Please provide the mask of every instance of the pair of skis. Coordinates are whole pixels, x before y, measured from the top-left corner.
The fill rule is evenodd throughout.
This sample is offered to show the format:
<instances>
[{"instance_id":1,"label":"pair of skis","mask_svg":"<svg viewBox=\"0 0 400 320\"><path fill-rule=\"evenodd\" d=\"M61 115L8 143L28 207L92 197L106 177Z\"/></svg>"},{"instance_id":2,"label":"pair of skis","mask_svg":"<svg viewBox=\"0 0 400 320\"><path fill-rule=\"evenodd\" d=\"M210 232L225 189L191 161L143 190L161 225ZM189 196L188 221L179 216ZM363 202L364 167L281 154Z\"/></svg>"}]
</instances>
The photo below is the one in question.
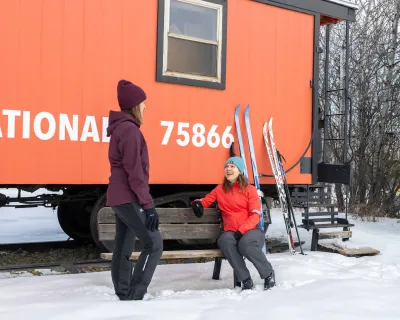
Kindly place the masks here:
<instances>
[{"instance_id":1,"label":"pair of skis","mask_svg":"<svg viewBox=\"0 0 400 320\"><path fill-rule=\"evenodd\" d=\"M283 214L288 240L289 251L292 255L296 253L291 229L293 224L294 224L302 254L304 254L302 247L298 230L291 201L290 194L286 179L286 176L281 159L281 156L277 150L274 139L272 127L272 117L268 124L268 132L267 131L267 122L265 122L263 129L263 135L273 173L278 191L281 208ZM262 206L262 200L263 194L260 188L259 178L262 176L258 172L254 147L251 130L250 122L249 109L250 105L247 105L245 111L245 120L252 170L255 186L260 199L260 222L262 230L264 231L264 220ZM244 160L245 168L245 176L248 177L248 172L245 153L241 131L239 118L240 104L238 104L235 111L235 125L236 127L241 158ZM264 242L263 250L266 252L266 246ZM294 221L292 224L290 217L292 217Z\"/></svg>"},{"instance_id":2,"label":"pair of skis","mask_svg":"<svg viewBox=\"0 0 400 320\"><path fill-rule=\"evenodd\" d=\"M292 204L291 201L290 194L286 179L286 175L283 166L281 156L276 148L272 127L272 123L273 119L271 118L268 123L268 132L267 129L267 122L264 123L263 129L263 133L264 139L273 173L275 179L284 220L287 233L289 252L294 255L296 252L291 230L292 224L290 217L292 217L294 221L293 225L294 224L298 239L301 251L301 254L304 254L302 247L296 222Z\"/></svg>"},{"instance_id":3,"label":"pair of skis","mask_svg":"<svg viewBox=\"0 0 400 320\"><path fill-rule=\"evenodd\" d=\"M250 157L251 161L253 175L255 186L257 190L258 195L260 199L260 222L262 230L264 231L264 221L262 203L262 198L263 194L260 188L259 176L257 167L255 154L252 136L251 132L249 112L249 105L247 105L245 111L245 119L246 129L248 140ZM248 173L244 148L243 143L239 118L240 104L238 104L235 111L235 124L237 132L239 147L240 151L240 155L244 162L245 166L245 175L248 179ZM264 241L263 249L266 254L266 245Z\"/></svg>"}]
</instances>

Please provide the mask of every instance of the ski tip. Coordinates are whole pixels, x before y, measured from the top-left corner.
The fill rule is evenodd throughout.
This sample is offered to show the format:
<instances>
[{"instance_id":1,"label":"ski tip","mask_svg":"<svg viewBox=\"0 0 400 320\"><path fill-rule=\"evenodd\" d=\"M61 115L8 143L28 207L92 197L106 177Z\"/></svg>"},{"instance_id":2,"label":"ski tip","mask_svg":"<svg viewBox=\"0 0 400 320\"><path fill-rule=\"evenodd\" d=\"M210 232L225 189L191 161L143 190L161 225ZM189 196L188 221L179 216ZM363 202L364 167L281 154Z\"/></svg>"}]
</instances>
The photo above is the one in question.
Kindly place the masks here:
<instances>
[{"instance_id":1,"label":"ski tip","mask_svg":"<svg viewBox=\"0 0 400 320\"><path fill-rule=\"evenodd\" d=\"M248 122L250 117L249 110L249 105L247 105L245 111L245 119L246 123Z\"/></svg>"},{"instance_id":2,"label":"ski tip","mask_svg":"<svg viewBox=\"0 0 400 320\"><path fill-rule=\"evenodd\" d=\"M240 109L240 104L238 104L235 109L235 113L238 113Z\"/></svg>"},{"instance_id":3,"label":"ski tip","mask_svg":"<svg viewBox=\"0 0 400 320\"><path fill-rule=\"evenodd\" d=\"M267 121L266 121L263 126L263 130L266 131L266 130L268 123Z\"/></svg>"}]
</instances>

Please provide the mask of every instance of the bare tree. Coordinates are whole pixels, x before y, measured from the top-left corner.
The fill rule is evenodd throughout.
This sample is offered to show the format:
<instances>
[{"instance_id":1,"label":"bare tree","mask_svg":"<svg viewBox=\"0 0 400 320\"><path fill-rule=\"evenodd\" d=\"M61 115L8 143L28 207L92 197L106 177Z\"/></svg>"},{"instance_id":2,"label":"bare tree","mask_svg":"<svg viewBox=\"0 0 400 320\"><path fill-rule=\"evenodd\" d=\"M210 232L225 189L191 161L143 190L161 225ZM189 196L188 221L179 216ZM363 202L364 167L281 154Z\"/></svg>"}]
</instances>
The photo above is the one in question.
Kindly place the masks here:
<instances>
[{"instance_id":1,"label":"bare tree","mask_svg":"<svg viewBox=\"0 0 400 320\"><path fill-rule=\"evenodd\" d=\"M343 51L345 24L331 25L329 71L328 82L330 93L326 95L323 81L324 71L320 80L320 105L324 107L324 114L338 114L325 119L328 123L323 138L342 138L346 133L351 139L349 151L345 158L352 161L352 180L350 188L350 207L354 208L367 205L375 210L393 215L398 209L394 203L395 192L400 184L399 144L400 124L399 96L400 92L399 44L400 0L358 0L359 7L356 18L356 22L351 24L350 42L349 79L352 113L352 119L349 132L345 132L344 117L344 94ZM332 140L327 146L326 155L329 162L343 162L343 141ZM336 185L335 189L339 207L343 208L343 193L341 185ZM323 28L321 35L321 47L324 47L325 33ZM321 71L325 60L323 56L321 62Z\"/></svg>"}]
</instances>

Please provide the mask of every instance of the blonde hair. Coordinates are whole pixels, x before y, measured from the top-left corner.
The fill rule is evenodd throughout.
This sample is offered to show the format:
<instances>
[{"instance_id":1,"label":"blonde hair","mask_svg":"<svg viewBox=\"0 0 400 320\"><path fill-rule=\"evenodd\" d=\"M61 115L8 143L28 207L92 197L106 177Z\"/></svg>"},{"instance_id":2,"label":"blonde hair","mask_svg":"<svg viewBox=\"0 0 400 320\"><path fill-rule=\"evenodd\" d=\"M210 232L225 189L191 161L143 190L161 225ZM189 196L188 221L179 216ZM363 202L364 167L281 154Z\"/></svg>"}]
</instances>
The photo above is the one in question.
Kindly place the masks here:
<instances>
[{"instance_id":1,"label":"blonde hair","mask_svg":"<svg viewBox=\"0 0 400 320\"><path fill-rule=\"evenodd\" d=\"M138 105L130 109L126 109L122 111L125 112L131 115L137 122L139 126L143 124L143 119L140 110L140 105Z\"/></svg>"}]
</instances>

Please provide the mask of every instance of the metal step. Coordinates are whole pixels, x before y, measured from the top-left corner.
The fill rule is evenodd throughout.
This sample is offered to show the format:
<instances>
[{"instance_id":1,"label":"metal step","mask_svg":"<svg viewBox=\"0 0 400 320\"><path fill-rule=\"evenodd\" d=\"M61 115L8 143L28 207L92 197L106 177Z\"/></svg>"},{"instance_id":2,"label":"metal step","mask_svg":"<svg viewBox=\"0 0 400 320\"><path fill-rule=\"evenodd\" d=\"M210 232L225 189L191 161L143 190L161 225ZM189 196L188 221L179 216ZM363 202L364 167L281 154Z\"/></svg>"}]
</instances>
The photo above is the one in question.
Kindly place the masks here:
<instances>
[{"instance_id":1,"label":"metal step","mask_svg":"<svg viewBox=\"0 0 400 320\"><path fill-rule=\"evenodd\" d=\"M315 207L332 208L336 207L338 205L332 204L314 203L310 203L306 204L299 204L293 205L293 207L302 208L303 208L310 207L308 208Z\"/></svg>"},{"instance_id":2,"label":"metal step","mask_svg":"<svg viewBox=\"0 0 400 320\"><path fill-rule=\"evenodd\" d=\"M309 212L308 215L309 217L324 216L333 216L338 215L338 212ZM302 215L304 218L307 214L306 213L302 213ZM312 220L314 221L316 220L310 219L308 220Z\"/></svg>"},{"instance_id":3,"label":"metal step","mask_svg":"<svg viewBox=\"0 0 400 320\"><path fill-rule=\"evenodd\" d=\"M297 226L300 228L308 229L312 230L313 229L330 228L337 228L352 227L355 225L353 224L345 224L333 223L335 224L330 223L328 224L324 224L308 225L304 225L304 224Z\"/></svg>"}]
</instances>

